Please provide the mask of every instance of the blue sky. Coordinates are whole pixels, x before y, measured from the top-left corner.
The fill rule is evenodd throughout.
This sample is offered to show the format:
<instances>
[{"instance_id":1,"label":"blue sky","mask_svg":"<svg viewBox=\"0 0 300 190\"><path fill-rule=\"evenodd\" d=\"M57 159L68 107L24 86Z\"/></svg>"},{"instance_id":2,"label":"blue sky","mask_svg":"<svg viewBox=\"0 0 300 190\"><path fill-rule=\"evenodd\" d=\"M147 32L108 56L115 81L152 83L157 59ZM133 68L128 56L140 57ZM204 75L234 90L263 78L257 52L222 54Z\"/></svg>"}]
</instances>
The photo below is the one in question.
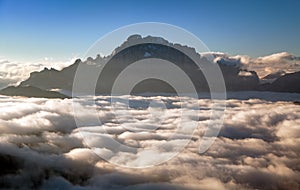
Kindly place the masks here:
<instances>
[{"instance_id":1,"label":"blue sky","mask_svg":"<svg viewBox=\"0 0 300 190\"><path fill-rule=\"evenodd\" d=\"M199 38L213 51L219 51L231 54L244 54L255 57L283 51L287 51L296 55L300 55L300 0L265 1L256 0L200 1L165 1L161 0L144 1L140 0L116 1L53 0L49 1L19 0L0 0L0 56L13 60L24 61L36 60L45 57L52 57L56 59L64 59L83 54L95 41L105 34L120 27L130 24L141 22L163 22L179 26L193 33Z\"/></svg>"}]
</instances>

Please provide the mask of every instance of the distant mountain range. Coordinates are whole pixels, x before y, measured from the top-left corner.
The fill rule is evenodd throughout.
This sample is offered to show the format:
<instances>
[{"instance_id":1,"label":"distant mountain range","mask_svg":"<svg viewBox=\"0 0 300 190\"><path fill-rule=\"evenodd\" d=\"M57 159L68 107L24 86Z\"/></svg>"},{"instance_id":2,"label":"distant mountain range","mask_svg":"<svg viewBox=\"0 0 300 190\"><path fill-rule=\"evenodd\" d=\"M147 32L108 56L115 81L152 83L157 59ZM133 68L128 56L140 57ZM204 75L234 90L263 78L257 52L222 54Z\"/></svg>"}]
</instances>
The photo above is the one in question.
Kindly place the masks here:
<instances>
[{"instance_id":1,"label":"distant mountain range","mask_svg":"<svg viewBox=\"0 0 300 190\"><path fill-rule=\"evenodd\" d=\"M32 72L27 80L22 81L19 86L14 88L21 90L31 90L24 87L32 87L34 92L37 88L46 91L57 89L72 91L73 82L76 71L79 65L83 65L87 69L87 73L94 73L103 63L108 61L103 70L104 74L99 77L95 91L98 94L110 94L112 85L122 70L131 64L139 60L151 58L157 58L169 61L175 64L188 75L196 88L197 92L205 92L209 91L208 85L202 72L198 67L184 52L188 52L204 61L207 59L196 53L195 49L177 44L172 44L162 38L149 36L144 38L138 35L132 35L121 46L117 47L111 55L106 57L97 56L95 59L90 57L84 61L78 59L71 65L59 71L54 69L45 69L39 72ZM291 92L300 93L300 72L290 73L275 73L274 75L266 76L265 80L271 79L272 83L262 84L256 72L245 69L235 64L228 64L222 60L217 62L223 74L227 91L264 91ZM133 89L132 93L158 92L169 93L175 93L174 89L166 83L159 80L149 79L140 83ZM1 95L8 89L2 89L0 93Z\"/></svg>"}]
</instances>

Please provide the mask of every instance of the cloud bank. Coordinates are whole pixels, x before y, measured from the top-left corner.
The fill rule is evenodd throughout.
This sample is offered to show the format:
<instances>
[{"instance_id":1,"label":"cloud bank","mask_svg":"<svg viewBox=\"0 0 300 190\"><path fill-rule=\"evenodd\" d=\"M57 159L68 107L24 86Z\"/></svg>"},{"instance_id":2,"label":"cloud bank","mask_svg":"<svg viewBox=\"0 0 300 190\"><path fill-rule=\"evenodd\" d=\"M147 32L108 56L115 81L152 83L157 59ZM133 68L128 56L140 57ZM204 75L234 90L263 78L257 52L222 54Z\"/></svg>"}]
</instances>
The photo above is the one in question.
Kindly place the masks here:
<instances>
[{"instance_id":1,"label":"cloud bank","mask_svg":"<svg viewBox=\"0 0 300 190\"><path fill-rule=\"evenodd\" d=\"M0 89L9 85L15 85L29 77L31 72L36 71L40 71L46 67L47 68L54 68L58 70L60 70L65 67L69 65L73 64L76 59L74 58L64 61L57 61L50 58L45 58L42 60L35 62L33 62L21 63L13 61L9 61L5 59L0 57Z\"/></svg>"},{"instance_id":2,"label":"cloud bank","mask_svg":"<svg viewBox=\"0 0 300 190\"><path fill-rule=\"evenodd\" d=\"M217 189L299 189L300 153L300 106L291 102L278 101L274 102L259 99L227 100L227 108L223 127L217 139L207 152L201 155L197 153L200 140L204 133L210 117L210 109L211 102L208 98L195 101L185 98L189 110L193 110L188 120L199 120L199 125L187 147L174 158L162 164L152 167L141 169L134 169L115 166L97 156L92 150L85 146L87 139L83 139L82 132L90 135L88 139L91 143L105 143L105 136L113 138L124 144L134 147L157 147L161 142L166 142L178 123L180 100L176 97L162 97L156 96L144 98L138 96L130 97L137 102L131 106L131 116L125 114L116 119L109 108L109 97L101 96L97 97L96 102L99 109L98 115L102 122L101 126L97 124L76 128L73 116L72 100L28 98L28 99L0 96L0 186L5 188L82 189ZM100 148L94 150L107 154L112 161L116 159L125 163L140 163L159 158L148 155L142 159L135 157L142 152L131 153L121 148L112 154L111 150ZM160 122L153 122L148 109L143 105L150 101L161 100L167 104L168 109L161 113L158 118ZM86 108L80 115L80 119L88 119L92 116L88 110L92 102L81 101L77 102ZM185 135L178 135L171 139L169 149L172 153L172 142L179 143L185 139ZM120 96L118 100L122 103L124 97ZM200 110L194 110L200 104ZM142 130L129 130L133 128L137 128ZM162 155L166 152L160 149ZM101 137L92 139L97 135Z\"/></svg>"},{"instance_id":3,"label":"cloud bank","mask_svg":"<svg viewBox=\"0 0 300 190\"><path fill-rule=\"evenodd\" d=\"M236 55L234 56L219 52L211 52L209 53L205 53L202 55L207 55L209 54L214 56L214 62L215 62L232 65L236 65L245 68L249 70L256 71L259 77L262 78L270 74L281 72L284 73L290 73L300 71L300 57L298 57L287 52L282 52L273 54L266 56L255 58L251 58L250 56L244 55Z\"/></svg>"}]
</instances>

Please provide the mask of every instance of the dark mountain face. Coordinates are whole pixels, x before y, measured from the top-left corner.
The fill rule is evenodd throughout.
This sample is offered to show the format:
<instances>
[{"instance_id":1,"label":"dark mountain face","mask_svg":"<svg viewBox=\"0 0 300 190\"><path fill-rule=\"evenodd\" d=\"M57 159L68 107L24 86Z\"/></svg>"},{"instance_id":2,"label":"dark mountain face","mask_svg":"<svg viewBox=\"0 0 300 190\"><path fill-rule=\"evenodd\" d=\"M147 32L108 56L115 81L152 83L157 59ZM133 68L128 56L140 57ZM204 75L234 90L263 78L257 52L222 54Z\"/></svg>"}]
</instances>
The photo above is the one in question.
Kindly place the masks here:
<instances>
[{"instance_id":1,"label":"dark mountain face","mask_svg":"<svg viewBox=\"0 0 300 190\"><path fill-rule=\"evenodd\" d=\"M64 99L65 98L69 98L68 96L61 94L57 92L49 91L40 89L36 87L28 86L23 87L21 86L16 87L12 86L0 90L0 94L8 96L21 96L28 97L47 98L60 98Z\"/></svg>"},{"instance_id":2,"label":"dark mountain face","mask_svg":"<svg viewBox=\"0 0 300 190\"><path fill-rule=\"evenodd\" d=\"M263 79L277 79L285 74L287 74L283 71L279 71L274 73L269 74L262 78Z\"/></svg>"},{"instance_id":3,"label":"dark mountain face","mask_svg":"<svg viewBox=\"0 0 300 190\"><path fill-rule=\"evenodd\" d=\"M219 64L220 67L223 74L224 79L227 91L242 91L257 90L259 85L259 78L255 71L249 71L242 69L239 67L229 65Z\"/></svg>"},{"instance_id":4,"label":"dark mountain face","mask_svg":"<svg viewBox=\"0 0 300 190\"><path fill-rule=\"evenodd\" d=\"M39 72L33 72L31 73L29 78L26 80L20 83L20 86L32 86L37 87L41 89L47 90L52 89L60 89L71 90L72 88L74 76L77 68L81 61L80 59L79 59L75 61L75 63L65 68L60 71L53 69L49 69L45 68L45 69Z\"/></svg>"},{"instance_id":5,"label":"dark mountain face","mask_svg":"<svg viewBox=\"0 0 300 190\"><path fill-rule=\"evenodd\" d=\"M300 72L294 72L296 73L292 73L286 74L280 77L272 83L263 85L260 88L260 90L270 91L281 92L289 92L300 93Z\"/></svg>"},{"instance_id":6,"label":"dark mountain face","mask_svg":"<svg viewBox=\"0 0 300 190\"><path fill-rule=\"evenodd\" d=\"M168 61L174 64L187 74L190 78L194 85L198 91L208 91L208 85L203 74L196 64L186 55L180 51L172 47L164 45L151 43L144 44L140 44L128 47L122 50L114 55L112 59L109 60L103 69L98 81L96 88L96 93L103 94L110 94L113 85L116 79L123 70L135 62L140 60L144 60L152 58L160 59L153 62L148 63L151 64L165 64L162 60ZM164 82L160 80L154 79L148 79L134 88L134 93L153 92L157 92L174 93L174 89ZM143 74L147 73L147 69L139 69L135 72L128 73L131 75L138 75L143 76Z\"/></svg>"},{"instance_id":7,"label":"dark mountain face","mask_svg":"<svg viewBox=\"0 0 300 190\"><path fill-rule=\"evenodd\" d=\"M193 83L198 92L209 91L207 82L202 72L198 67L184 52L190 52L204 61L208 61L196 53L194 49L176 44L172 44L161 38L151 37L142 38L139 36L134 36L134 38L129 37L127 41L123 43L120 47L116 48L112 55L104 58L97 56L95 59L89 58L84 62L78 59L75 63L59 71L52 69L45 69L39 72L33 72L27 80L21 82L20 87L31 86L46 90L53 89L62 89L72 91L74 76L79 65L84 65L86 69L86 76L95 73L104 62L107 62L100 76L97 81L95 92L98 94L110 94L111 88L117 77L123 70L133 63L139 60L145 60L151 58L166 60L174 64L187 74ZM272 84L259 84L259 79L257 75L254 71L249 71L242 69L237 65L227 64L221 61L216 63L219 65L223 75L227 90L231 91L254 90L284 92L300 92L300 72L284 75L275 80ZM167 83L156 79L147 79L137 84L133 89L132 93L155 92L159 92L174 93L174 89ZM141 74L146 71L141 70L133 74ZM130 45L137 40L140 42L135 45ZM156 43L158 40L160 44Z\"/></svg>"}]
</instances>

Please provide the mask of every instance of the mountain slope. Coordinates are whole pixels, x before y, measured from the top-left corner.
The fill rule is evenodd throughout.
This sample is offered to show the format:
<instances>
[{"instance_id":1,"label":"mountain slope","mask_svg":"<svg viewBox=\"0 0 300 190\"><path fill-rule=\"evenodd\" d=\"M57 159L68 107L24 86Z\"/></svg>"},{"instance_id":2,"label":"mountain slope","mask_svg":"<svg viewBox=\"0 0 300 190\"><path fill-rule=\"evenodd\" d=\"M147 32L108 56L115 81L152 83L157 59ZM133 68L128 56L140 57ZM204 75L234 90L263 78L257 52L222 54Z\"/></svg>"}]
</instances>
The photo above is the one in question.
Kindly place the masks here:
<instances>
[{"instance_id":1,"label":"mountain slope","mask_svg":"<svg viewBox=\"0 0 300 190\"><path fill-rule=\"evenodd\" d=\"M264 85L262 86L262 90L272 91L279 92L289 92L300 93L300 70L299 72L291 73L286 74L280 77L273 82L274 83Z\"/></svg>"},{"instance_id":2,"label":"mountain slope","mask_svg":"<svg viewBox=\"0 0 300 190\"><path fill-rule=\"evenodd\" d=\"M27 80L21 82L19 86L32 86L37 87L41 89L47 90L54 89L61 89L70 90L72 89L73 81L74 76L77 68L81 61L80 59L77 59L73 64L65 68L60 71L53 69L49 69L45 68L45 69L39 72L32 72Z\"/></svg>"},{"instance_id":3,"label":"mountain slope","mask_svg":"<svg viewBox=\"0 0 300 190\"><path fill-rule=\"evenodd\" d=\"M69 98L69 97L60 93L56 92L43 90L36 87L28 86L23 86L25 87L20 86L16 87L14 86L10 86L0 90L0 94L8 96L20 96L29 97L48 98L59 98L63 99L65 98Z\"/></svg>"}]
</instances>

